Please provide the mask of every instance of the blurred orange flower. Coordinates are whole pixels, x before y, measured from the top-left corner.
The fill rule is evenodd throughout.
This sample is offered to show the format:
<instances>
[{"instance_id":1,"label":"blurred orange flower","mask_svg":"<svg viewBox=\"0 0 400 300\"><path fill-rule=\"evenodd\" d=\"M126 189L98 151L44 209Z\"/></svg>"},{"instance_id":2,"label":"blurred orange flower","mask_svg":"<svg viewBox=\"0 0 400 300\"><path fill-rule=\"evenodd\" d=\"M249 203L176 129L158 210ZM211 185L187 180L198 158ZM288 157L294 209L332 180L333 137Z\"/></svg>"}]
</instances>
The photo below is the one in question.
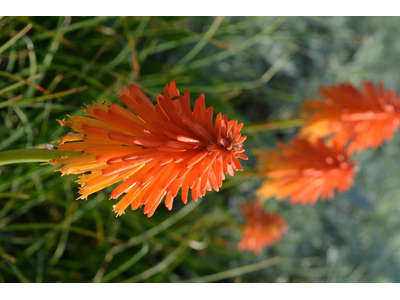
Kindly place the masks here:
<instances>
[{"instance_id":1,"label":"blurred orange flower","mask_svg":"<svg viewBox=\"0 0 400 300\"><path fill-rule=\"evenodd\" d=\"M125 180L112 191L110 198L115 199L125 193L124 197L113 207L118 216L122 214L130 204L132 211L145 204L144 213L151 217L165 196L165 206L171 211L174 198L182 186L182 200L186 204L189 188L194 201L205 195L206 191L219 190L227 173L233 176L235 171L242 171L238 158L247 160L242 144L246 138L240 132L243 125L218 113L214 126L212 106L206 109L204 95L200 95L195 102L193 113L190 107L190 98L188 89L181 96L173 80L170 85L166 85L163 95L156 96L158 104L154 105L135 85L131 84L129 90L124 86L119 93L121 101L136 114L131 112L117 104L102 104L98 102L86 107L85 112L88 117L70 116L71 121L59 121L62 126L67 125L78 133L65 136L59 140L59 151L80 151L86 155L76 158L63 158L52 161L53 165L67 165L58 170L64 174L82 174L79 179L81 199L87 199L87 196L120 181Z\"/></svg>"},{"instance_id":2,"label":"blurred orange flower","mask_svg":"<svg viewBox=\"0 0 400 300\"><path fill-rule=\"evenodd\" d=\"M353 85L346 83L326 88L320 88L320 94L324 97L324 101L310 100L303 105L304 117L306 124L300 132L300 137L305 137L314 140L320 137L329 137L329 144L335 142L342 147L348 145L348 150L352 153L358 150L363 150L369 147L376 148L381 145L384 140L392 140L393 134L398 128L400 124L400 100L393 88L385 92L383 83L381 81L378 86L374 86L372 82L365 82L362 84L364 91L357 90Z\"/></svg>"},{"instance_id":3,"label":"blurred orange flower","mask_svg":"<svg viewBox=\"0 0 400 300\"><path fill-rule=\"evenodd\" d=\"M313 204L319 199L323 200L333 198L335 187L341 193L349 189L353 183L355 162L350 161L348 155L344 149L336 144L331 148L327 147L320 138L314 142L303 139L295 139L288 145L281 143L277 143L282 152L272 150L264 152L259 150L256 152L261 166L261 174L268 177L257 191L257 195L261 197L268 198L276 196L278 200L282 200L287 197L291 197L291 204L304 204L308 203Z\"/></svg>"},{"instance_id":4,"label":"blurred orange flower","mask_svg":"<svg viewBox=\"0 0 400 300\"><path fill-rule=\"evenodd\" d=\"M243 214L246 220L246 224L243 230L243 237L237 246L241 251L246 249L260 255L262 249L266 246L270 246L285 235L288 227L284 219L273 213L265 212L262 207L260 201L257 200L253 203L246 203L240 207Z\"/></svg>"}]
</instances>

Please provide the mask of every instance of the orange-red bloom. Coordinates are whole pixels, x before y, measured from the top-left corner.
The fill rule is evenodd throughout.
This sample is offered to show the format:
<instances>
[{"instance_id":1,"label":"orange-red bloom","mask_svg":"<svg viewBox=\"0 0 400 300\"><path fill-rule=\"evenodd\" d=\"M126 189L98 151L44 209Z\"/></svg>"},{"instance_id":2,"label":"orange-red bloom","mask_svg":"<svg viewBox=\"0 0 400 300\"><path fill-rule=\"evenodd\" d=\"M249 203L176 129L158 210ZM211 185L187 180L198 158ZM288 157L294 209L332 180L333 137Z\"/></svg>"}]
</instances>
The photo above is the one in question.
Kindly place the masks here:
<instances>
[{"instance_id":1,"label":"orange-red bloom","mask_svg":"<svg viewBox=\"0 0 400 300\"><path fill-rule=\"evenodd\" d=\"M393 138L393 134L398 128L400 124L400 99L393 89L385 91L382 81L378 86L374 86L372 82L365 82L362 84L364 91L359 92L353 85L347 83L327 88L320 88L320 94L324 97L324 101L310 100L305 103L302 109L306 112L305 117L306 124L300 133L300 136L309 138L313 140L320 137L329 137L329 142L335 142L340 146L346 146L348 143L348 149L351 153L358 150L363 150L369 147L375 148L381 145L384 140L389 140Z\"/></svg>"},{"instance_id":2,"label":"orange-red bloom","mask_svg":"<svg viewBox=\"0 0 400 300\"><path fill-rule=\"evenodd\" d=\"M123 198L113 207L118 216L122 214L130 204L132 211L145 204L144 213L150 217L164 198L166 207L171 211L174 198L182 186L182 200L186 204L189 188L194 201L205 195L206 191L219 190L227 173L233 176L235 171L243 170L238 158L246 159L242 145L247 136L241 136L240 131L243 125L218 114L213 125L213 107L206 108L203 93L195 102L193 113L190 107L190 98L188 89L181 96L173 80L170 86L166 85L163 95L157 95L157 104L155 105L134 85L130 85L130 89L123 87L119 93L121 101L136 114L116 104L102 104L98 102L88 106L85 112L88 117L70 116L71 121L60 121L61 125L67 125L78 133L65 136L59 142L59 151L80 151L86 155L76 158L64 158L53 161L53 165L67 165L58 170L64 174L81 174L90 172L79 177L81 199L87 199L88 195L120 181L125 180L111 192L110 198L115 199L124 194Z\"/></svg>"},{"instance_id":3,"label":"orange-red bloom","mask_svg":"<svg viewBox=\"0 0 400 300\"><path fill-rule=\"evenodd\" d=\"M267 178L256 192L260 197L269 198L275 195L279 201L291 196L291 204L304 204L308 203L313 204L319 199L323 200L333 198L335 187L341 193L347 190L354 182L353 180L355 173L354 169L355 163L350 161L347 152L335 143L332 148L327 147L320 138L314 142L303 139L295 139L288 145L281 143L277 144L281 148L281 152L272 150L265 152L257 151L261 165L262 172Z\"/></svg>"},{"instance_id":4,"label":"orange-red bloom","mask_svg":"<svg viewBox=\"0 0 400 300\"><path fill-rule=\"evenodd\" d=\"M285 235L288 227L284 219L273 213L265 212L262 207L260 201L257 200L253 203L247 203L241 206L242 212L246 220L246 224L243 230L243 237L237 247L242 250L246 249L257 254L261 253L262 248L266 246L270 246Z\"/></svg>"}]
</instances>

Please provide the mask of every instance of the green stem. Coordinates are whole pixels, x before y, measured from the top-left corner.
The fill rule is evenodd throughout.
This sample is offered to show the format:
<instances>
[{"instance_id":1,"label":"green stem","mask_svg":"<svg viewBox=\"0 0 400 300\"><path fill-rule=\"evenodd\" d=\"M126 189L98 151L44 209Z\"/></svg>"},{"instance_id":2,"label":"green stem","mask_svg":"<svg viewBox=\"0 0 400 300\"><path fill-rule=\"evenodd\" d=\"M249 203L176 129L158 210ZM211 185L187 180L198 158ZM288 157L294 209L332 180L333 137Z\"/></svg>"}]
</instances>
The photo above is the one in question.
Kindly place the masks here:
<instances>
[{"instance_id":1,"label":"green stem","mask_svg":"<svg viewBox=\"0 0 400 300\"><path fill-rule=\"evenodd\" d=\"M3 165L15 163L36 162L48 162L54 159L57 159L62 157L66 157L70 158L74 157L78 157L82 155L80 152L72 152L53 150L31 149L24 149L20 150L12 150L0 152L0 165Z\"/></svg>"},{"instance_id":2,"label":"green stem","mask_svg":"<svg viewBox=\"0 0 400 300\"><path fill-rule=\"evenodd\" d=\"M201 283L213 282L243 275L247 273L253 272L259 270L272 266L281 262L282 258L277 256L272 258L259 262L241 267L234 269L201 277L194 278L180 282L203 282Z\"/></svg>"},{"instance_id":3,"label":"green stem","mask_svg":"<svg viewBox=\"0 0 400 300\"><path fill-rule=\"evenodd\" d=\"M256 124L250 124L246 126L243 127L242 132L247 134L261 131L265 131L282 129L294 127L300 127L305 123L300 119L291 119L293 120L288 120L273 122L268 122Z\"/></svg>"},{"instance_id":4,"label":"green stem","mask_svg":"<svg viewBox=\"0 0 400 300\"><path fill-rule=\"evenodd\" d=\"M0 257L1 257L6 261L9 266L15 273L20 281L20 282L25 283L30 283L31 281L27 278L24 275L19 269L16 265L16 258L4 252L0 252ZM1 249L0 251L2 251Z\"/></svg>"},{"instance_id":5,"label":"green stem","mask_svg":"<svg viewBox=\"0 0 400 300\"><path fill-rule=\"evenodd\" d=\"M14 36L7 42L3 45L0 48L0 54L2 53L24 35L32 28L32 24L29 24Z\"/></svg>"}]
</instances>

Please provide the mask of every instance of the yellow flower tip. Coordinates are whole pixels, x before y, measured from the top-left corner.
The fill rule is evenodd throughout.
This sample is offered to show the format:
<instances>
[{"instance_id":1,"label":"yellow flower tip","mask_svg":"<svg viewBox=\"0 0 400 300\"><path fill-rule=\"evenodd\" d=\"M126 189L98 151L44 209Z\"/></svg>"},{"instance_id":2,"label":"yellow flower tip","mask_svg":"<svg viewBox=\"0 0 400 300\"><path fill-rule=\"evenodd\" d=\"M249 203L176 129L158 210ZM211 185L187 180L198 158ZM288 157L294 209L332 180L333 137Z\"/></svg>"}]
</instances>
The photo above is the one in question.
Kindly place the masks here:
<instances>
[{"instance_id":1,"label":"yellow flower tip","mask_svg":"<svg viewBox=\"0 0 400 300\"><path fill-rule=\"evenodd\" d=\"M82 195L75 200L86 200L87 202L87 195Z\"/></svg>"},{"instance_id":2,"label":"yellow flower tip","mask_svg":"<svg viewBox=\"0 0 400 300\"><path fill-rule=\"evenodd\" d=\"M117 218L123 214L125 214L125 212L119 212L121 213L117 213L115 217Z\"/></svg>"},{"instance_id":3,"label":"yellow flower tip","mask_svg":"<svg viewBox=\"0 0 400 300\"><path fill-rule=\"evenodd\" d=\"M124 212L126 211L118 211L116 207L118 205L114 205L113 208L113 212L116 213L116 218L126 213Z\"/></svg>"},{"instance_id":4,"label":"yellow flower tip","mask_svg":"<svg viewBox=\"0 0 400 300\"><path fill-rule=\"evenodd\" d=\"M81 182L81 179L79 179L73 182L80 184L82 186L80 187L84 187L84 182Z\"/></svg>"},{"instance_id":5,"label":"yellow flower tip","mask_svg":"<svg viewBox=\"0 0 400 300\"><path fill-rule=\"evenodd\" d=\"M57 119L55 120L59 122L61 126L65 126L66 125L65 120L66 119L61 120Z\"/></svg>"},{"instance_id":6,"label":"yellow flower tip","mask_svg":"<svg viewBox=\"0 0 400 300\"><path fill-rule=\"evenodd\" d=\"M69 171L67 171L66 172L65 167L63 167L54 171L58 171L61 172L61 176L68 175L69 175ZM51 164L56 164L56 159L55 161Z\"/></svg>"}]
</instances>

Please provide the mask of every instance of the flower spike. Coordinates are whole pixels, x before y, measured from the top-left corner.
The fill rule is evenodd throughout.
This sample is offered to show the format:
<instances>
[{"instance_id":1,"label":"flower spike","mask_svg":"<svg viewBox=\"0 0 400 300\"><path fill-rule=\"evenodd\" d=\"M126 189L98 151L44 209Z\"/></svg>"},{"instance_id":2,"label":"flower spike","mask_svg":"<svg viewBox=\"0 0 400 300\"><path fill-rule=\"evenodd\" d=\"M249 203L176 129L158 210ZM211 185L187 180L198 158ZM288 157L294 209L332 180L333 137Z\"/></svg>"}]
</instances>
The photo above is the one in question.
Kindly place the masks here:
<instances>
[{"instance_id":1,"label":"flower spike","mask_svg":"<svg viewBox=\"0 0 400 300\"><path fill-rule=\"evenodd\" d=\"M285 235L288 228L286 221L274 213L264 211L260 202L257 198L254 203L246 203L240 207L243 214L246 220L246 224L243 230L243 237L237 246L241 250L248 250L260 255L262 249L266 246L270 246L280 239Z\"/></svg>"},{"instance_id":2,"label":"flower spike","mask_svg":"<svg viewBox=\"0 0 400 300\"><path fill-rule=\"evenodd\" d=\"M308 138L312 140L327 137L329 144L335 143L342 147L347 146L350 153L357 151L364 150L369 147L374 149L381 145L384 140L392 140L393 134L400 127L400 99L393 89L385 91L383 83L381 81L378 86L374 86L372 82L363 82L363 91L358 90L351 84L346 83L326 88L320 88L320 93L325 101L311 100L307 101L302 108L304 112L304 120L306 124L300 133L300 137Z\"/></svg>"},{"instance_id":3,"label":"flower spike","mask_svg":"<svg viewBox=\"0 0 400 300\"><path fill-rule=\"evenodd\" d=\"M336 144L331 148L326 146L321 139L313 142L303 139L295 139L287 145L282 143L277 145L281 148L281 152L272 150L267 152L257 151L258 156L261 163L262 174L267 177L260 187L257 191L257 195L263 198L268 198L276 196L279 201L289 197L291 198L291 204L314 204L318 199L325 200L326 198L333 199L335 189L342 193L350 188L354 183L353 179L355 174L355 162L350 161L348 153L341 147Z\"/></svg>"},{"instance_id":4,"label":"flower spike","mask_svg":"<svg viewBox=\"0 0 400 300\"><path fill-rule=\"evenodd\" d=\"M177 193L182 187L182 200L186 204L190 188L193 200L203 197L207 191L219 190L226 174L234 175L234 171L242 171L238 158L247 160L242 144L246 137L241 135L240 130L243 125L224 116L219 113L213 125L213 107L206 108L204 95L202 93L195 102L193 112L190 107L190 97L187 89L182 96L172 80L170 84L165 86L163 95L157 95L157 104L153 104L135 85L131 84L129 88L123 87L119 93L120 99L131 111L115 103L95 103L86 107L85 112L86 116L69 116L71 121L59 121L62 126L67 125L77 132L60 139L58 149L62 151L80 151L86 155L78 158L64 158L53 161L52 165L66 165L58 170L64 174L81 174L79 179L81 199L86 199L90 195L108 186L123 181L111 192L110 199L116 199L123 195L122 199L114 206L114 211L120 216L130 206L134 210L144 205L144 212L150 218L164 198L166 207L171 210Z\"/></svg>"}]
</instances>

